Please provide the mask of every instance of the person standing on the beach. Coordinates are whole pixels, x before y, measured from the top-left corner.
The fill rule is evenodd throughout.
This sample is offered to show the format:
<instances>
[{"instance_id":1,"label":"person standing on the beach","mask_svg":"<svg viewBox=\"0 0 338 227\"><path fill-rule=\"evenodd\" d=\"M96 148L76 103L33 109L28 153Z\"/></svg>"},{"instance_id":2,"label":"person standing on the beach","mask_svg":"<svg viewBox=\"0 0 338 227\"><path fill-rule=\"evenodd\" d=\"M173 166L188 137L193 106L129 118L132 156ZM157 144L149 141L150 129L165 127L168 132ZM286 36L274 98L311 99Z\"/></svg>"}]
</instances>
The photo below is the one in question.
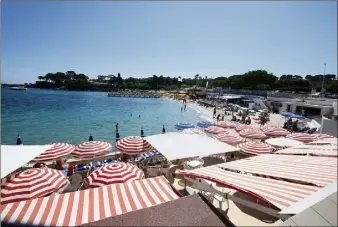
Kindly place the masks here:
<instances>
[{"instance_id":1,"label":"person standing on the beach","mask_svg":"<svg viewBox=\"0 0 338 227\"><path fill-rule=\"evenodd\" d=\"M184 111L186 111L186 102L184 105Z\"/></svg>"},{"instance_id":2,"label":"person standing on the beach","mask_svg":"<svg viewBox=\"0 0 338 227\"><path fill-rule=\"evenodd\" d=\"M181 112L183 112L183 106L181 106Z\"/></svg>"},{"instance_id":3,"label":"person standing on the beach","mask_svg":"<svg viewBox=\"0 0 338 227\"><path fill-rule=\"evenodd\" d=\"M117 123L116 126L116 132L119 132L119 123Z\"/></svg>"},{"instance_id":4,"label":"person standing on the beach","mask_svg":"<svg viewBox=\"0 0 338 227\"><path fill-rule=\"evenodd\" d=\"M214 107L213 116L214 119L216 116L216 107Z\"/></svg>"}]
</instances>

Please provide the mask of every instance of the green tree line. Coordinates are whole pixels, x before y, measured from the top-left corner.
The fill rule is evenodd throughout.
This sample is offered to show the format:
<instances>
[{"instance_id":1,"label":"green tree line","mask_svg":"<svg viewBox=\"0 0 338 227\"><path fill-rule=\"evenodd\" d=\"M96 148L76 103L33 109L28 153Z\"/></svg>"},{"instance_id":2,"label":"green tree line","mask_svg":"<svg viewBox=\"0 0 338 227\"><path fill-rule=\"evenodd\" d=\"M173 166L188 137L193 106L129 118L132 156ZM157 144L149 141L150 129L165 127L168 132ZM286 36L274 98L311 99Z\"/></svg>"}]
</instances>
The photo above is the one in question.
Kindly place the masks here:
<instances>
[{"instance_id":1,"label":"green tree line","mask_svg":"<svg viewBox=\"0 0 338 227\"><path fill-rule=\"evenodd\" d=\"M48 73L44 76L39 76L35 85L36 87L51 88L58 88L63 87L70 90L89 90L94 86L99 86L111 89L128 89L151 90L172 90L189 87L197 85L205 88L208 83L208 88L219 87L230 87L234 89L271 90L273 89L299 91L309 91L313 88L320 90L323 78L323 75L306 75L304 78L299 75L283 75L279 78L272 73L269 73L265 70L253 70L240 75L234 75L227 77L208 78L207 76L201 76L197 74L191 78L171 77L160 75L156 75L146 78L135 78L131 77L123 78L119 72L117 75L100 75L95 79L89 79L89 77L84 74L78 74L73 71L50 73ZM335 74L326 74L324 78L325 83L324 84L325 89L330 92L338 93L338 82Z\"/></svg>"}]
</instances>

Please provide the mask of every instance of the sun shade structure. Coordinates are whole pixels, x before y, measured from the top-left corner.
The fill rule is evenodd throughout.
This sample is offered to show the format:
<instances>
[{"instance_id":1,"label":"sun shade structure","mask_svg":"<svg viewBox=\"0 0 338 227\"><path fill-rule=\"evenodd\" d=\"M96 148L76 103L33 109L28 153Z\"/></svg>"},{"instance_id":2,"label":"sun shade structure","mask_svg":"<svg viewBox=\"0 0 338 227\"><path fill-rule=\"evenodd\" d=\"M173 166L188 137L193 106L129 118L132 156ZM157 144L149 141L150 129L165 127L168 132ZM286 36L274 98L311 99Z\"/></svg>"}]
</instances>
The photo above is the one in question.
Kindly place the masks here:
<instances>
[{"instance_id":1,"label":"sun shade structure","mask_svg":"<svg viewBox=\"0 0 338 227\"><path fill-rule=\"evenodd\" d=\"M72 153L72 156L76 158L88 158L102 155L109 152L112 149L113 145L107 142L99 141L88 141L78 145Z\"/></svg>"},{"instance_id":2,"label":"sun shade structure","mask_svg":"<svg viewBox=\"0 0 338 227\"><path fill-rule=\"evenodd\" d=\"M269 154L273 152L274 148L264 143L260 142L253 142L249 141L249 142L242 143L237 146L240 150L242 152L246 154L253 155Z\"/></svg>"},{"instance_id":3,"label":"sun shade structure","mask_svg":"<svg viewBox=\"0 0 338 227\"><path fill-rule=\"evenodd\" d=\"M181 133L186 134L196 134L201 135L205 135L207 134L203 131L199 129L195 128L188 128L190 129L185 129L181 131Z\"/></svg>"},{"instance_id":4,"label":"sun shade structure","mask_svg":"<svg viewBox=\"0 0 338 227\"><path fill-rule=\"evenodd\" d=\"M291 147L299 145L303 145L303 143L296 140L294 140L287 138L271 138L266 140L265 139L265 143L272 146L280 148L287 147Z\"/></svg>"},{"instance_id":5,"label":"sun shade structure","mask_svg":"<svg viewBox=\"0 0 338 227\"><path fill-rule=\"evenodd\" d=\"M333 158L322 157L300 156L266 154L244 159L216 165L218 167L227 170L244 172L253 174L258 176L271 178L294 182L301 184L314 185L320 187L326 186L336 180L337 180L337 159Z\"/></svg>"},{"instance_id":6,"label":"sun shade structure","mask_svg":"<svg viewBox=\"0 0 338 227\"><path fill-rule=\"evenodd\" d=\"M272 205L276 209L281 210L286 208L306 197L319 190L319 188L314 186L302 185L274 179L265 178L223 170L216 166L207 167L186 171L178 171L177 174L180 175L195 178L202 178L216 183L222 186L230 188L259 200L264 201Z\"/></svg>"},{"instance_id":7,"label":"sun shade structure","mask_svg":"<svg viewBox=\"0 0 338 227\"><path fill-rule=\"evenodd\" d=\"M32 160L39 155L46 151L46 150L51 148L51 146L49 145L38 145L40 146L22 145L19 146L15 145L1 145L1 178L5 177L22 166L26 165L28 162Z\"/></svg>"},{"instance_id":8,"label":"sun shade structure","mask_svg":"<svg viewBox=\"0 0 338 227\"><path fill-rule=\"evenodd\" d=\"M220 122L216 122L216 126L224 128L236 128L237 124L229 121L218 121Z\"/></svg>"},{"instance_id":9,"label":"sun shade structure","mask_svg":"<svg viewBox=\"0 0 338 227\"><path fill-rule=\"evenodd\" d=\"M234 134L226 133L221 133L216 135L212 138L218 139L217 140L230 145L235 146L245 141L239 136Z\"/></svg>"},{"instance_id":10,"label":"sun shade structure","mask_svg":"<svg viewBox=\"0 0 338 227\"><path fill-rule=\"evenodd\" d=\"M130 155L135 155L146 152L149 152L155 149L154 148L148 141L146 141L144 137L136 136L128 136L130 137L126 137L120 140L116 143L116 148L122 153L124 153Z\"/></svg>"},{"instance_id":11,"label":"sun shade structure","mask_svg":"<svg viewBox=\"0 0 338 227\"><path fill-rule=\"evenodd\" d=\"M334 182L322 188L321 188L316 192L305 198L301 200L289 207L280 211L280 213L285 214L297 214L303 211L318 202L333 194L333 193L337 193L337 181L334 181Z\"/></svg>"},{"instance_id":12,"label":"sun shade structure","mask_svg":"<svg viewBox=\"0 0 338 227\"><path fill-rule=\"evenodd\" d=\"M82 225L83 227L96 226L168 226L219 226L234 227L234 225L210 203L203 195L195 194L162 204L148 208L143 209L118 216L113 217Z\"/></svg>"},{"instance_id":13,"label":"sun shade structure","mask_svg":"<svg viewBox=\"0 0 338 227\"><path fill-rule=\"evenodd\" d=\"M144 175L143 171L136 166L128 163L121 162L119 163L114 163L106 165L100 168L93 171L85 180L86 183L88 187L98 187L111 184L121 183L125 183L131 181L143 179Z\"/></svg>"},{"instance_id":14,"label":"sun shade structure","mask_svg":"<svg viewBox=\"0 0 338 227\"><path fill-rule=\"evenodd\" d=\"M195 126L189 123L177 123L176 125L175 123L175 127L177 130L181 130L189 128L194 128Z\"/></svg>"},{"instance_id":15,"label":"sun shade structure","mask_svg":"<svg viewBox=\"0 0 338 227\"><path fill-rule=\"evenodd\" d=\"M212 126L205 128L205 132L213 134L216 134L225 132L225 129L224 129L220 127L215 126Z\"/></svg>"},{"instance_id":16,"label":"sun shade structure","mask_svg":"<svg viewBox=\"0 0 338 227\"><path fill-rule=\"evenodd\" d=\"M262 131L258 129L248 128L249 129L244 129L239 132L239 135L245 138L252 139L263 139L267 137Z\"/></svg>"},{"instance_id":17,"label":"sun shade structure","mask_svg":"<svg viewBox=\"0 0 338 227\"><path fill-rule=\"evenodd\" d=\"M277 151L276 154L291 155L310 155L314 156L333 157L338 157L338 151L336 146L326 145L319 145L319 146L307 144L308 145L296 146L295 146Z\"/></svg>"},{"instance_id":18,"label":"sun shade structure","mask_svg":"<svg viewBox=\"0 0 338 227\"><path fill-rule=\"evenodd\" d=\"M290 132L282 128L278 127L273 127L269 126L271 127L266 127L262 129L262 132L269 137L284 137L290 134Z\"/></svg>"},{"instance_id":19,"label":"sun shade structure","mask_svg":"<svg viewBox=\"0 0 338 227\"><path fill-rule=\"evenodd\" d=\"M55 191L68 185L68 179L64 176L62 171L57 170L48 168L33 168L16 174L1 185L1 204L10 203L31 199L40 197L51 193Z\"/></svg>"},{"instance_id":20,"label":"sun shade structure","mask_svg":"<svg viewBox=\"0 0 338 227\"><path fill-rule=\"evenodd\" d=\"M145 137L145 139L157 149L164 156L169 160L173 160L186 158L198 156L208 156L214 154L222 154L232 152L240 150L239 149L230 145L221 142L207 136L194 134L184 134L176 132L169 132L171 133L161 134Z\"/></svg>"},{"instance_id":21,"label":"sun shade structure","mask_svg":"<svg viewBox=\"0 0 338 227\"><path fill-rule=\"evenodd\" d=\"M292 133L286 136L286 138L287 138L299 141L305 143L312 142L318 139L316 137L314 134L302 133Z\"/></svg>"},{"instance_id":22,"label":"sun shade structure","mask_svg":"<svg viewBox=\"0 0 338 227\"><path fill-rule=\"evenodd\" d=\"M243 124L238 124L235 129L237 132L241 131L245 129L252 129L252 126Z\"/></svg>"},{"instance_id":23,"label":"sun shade structure","mask_svg":"<svg viewBox=\"0 0 338 227\"><path fill-rule=\"evenodd\" d=\"M179 195L172 189L168 181L163 176L120 184L114 184L106 186L85 190L68 193L26 201L19 203L6 204L1 206L1 219L3 223L13 223L40 226L75 226L119 215L164 203L178 199Z\"/></svg>"},{"instance_id":24,"label":"sun shade structure","mask_svg":"<svg viewBox=\"0 0 338 227\"><path fill-rule=\"evenodd\" d=\"M201 121L197 123L198 128L199 127L206 128L210 126L214 126L214 123L209 121Z\"/></svg>"},{"instance_id":25,"label":"sun shade structure","mask_svg":"<svg viewBox=\"0 0 338 227\"><path fill-rule=\"evenodd\" d=\"M65 156L73 152L75 148L73 145L65 143L54 143L48 145L53 146L49 149L48 149L44 152L35 158L34 157L34 161L48 161L57 159Z\"/></svg>"},{"instance_id":26,"label":"sun shade structure","mask_svg":"<svg viewBox=\"0 0 338 227\"><path fill-rule=\"evenodd\" d=\"M315 134L313 135L317 138L315 139L331 139L336 137L326 134Z\"/></svg>"}]
</instances>

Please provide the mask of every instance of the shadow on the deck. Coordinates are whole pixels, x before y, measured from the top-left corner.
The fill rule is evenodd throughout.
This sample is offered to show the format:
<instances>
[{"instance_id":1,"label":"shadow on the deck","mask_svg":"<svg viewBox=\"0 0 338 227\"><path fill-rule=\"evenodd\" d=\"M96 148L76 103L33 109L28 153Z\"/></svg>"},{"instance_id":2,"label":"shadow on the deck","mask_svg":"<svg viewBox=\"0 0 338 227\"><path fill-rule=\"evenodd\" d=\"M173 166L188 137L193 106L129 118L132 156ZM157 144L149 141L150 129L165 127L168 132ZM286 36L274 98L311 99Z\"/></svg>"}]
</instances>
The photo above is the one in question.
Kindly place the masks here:
<instances>
[{"instance_id":1,"label":"shadow on the deck","mask_svg":"<svg viewBox=\"0 0 338 227\"><path fill-rule=\"evenodd\" d=\"M259 211L248 207L238 203L234 202L234 203L242 212L262 221L262 222L269 223L273 223L279 220L278 218L274 217ZM243 193L235 192L233 195L238 197L239 198L252 202L256 203L256 200L251 197L244 194Z\"/></svg>"}]
</instances>

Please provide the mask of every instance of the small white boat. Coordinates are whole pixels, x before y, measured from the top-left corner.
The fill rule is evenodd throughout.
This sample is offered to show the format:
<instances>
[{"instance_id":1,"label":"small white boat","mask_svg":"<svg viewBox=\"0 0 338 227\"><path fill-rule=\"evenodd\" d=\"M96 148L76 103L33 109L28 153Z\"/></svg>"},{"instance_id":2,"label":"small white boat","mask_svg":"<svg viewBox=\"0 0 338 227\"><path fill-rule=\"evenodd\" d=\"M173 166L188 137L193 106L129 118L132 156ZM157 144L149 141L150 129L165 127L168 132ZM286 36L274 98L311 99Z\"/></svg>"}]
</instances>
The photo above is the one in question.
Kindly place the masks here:
<instances>
[{"instance_id":1,"label":"small white boat","mask_svg":"<svg viewBox=\"0 0 338 227\"><path fill-rule=\"evenodd\" d=\"M20 87L10 87L11 90L26 90L28 89L22 86L18 86Z\"/></svg>"}]
</instances>

